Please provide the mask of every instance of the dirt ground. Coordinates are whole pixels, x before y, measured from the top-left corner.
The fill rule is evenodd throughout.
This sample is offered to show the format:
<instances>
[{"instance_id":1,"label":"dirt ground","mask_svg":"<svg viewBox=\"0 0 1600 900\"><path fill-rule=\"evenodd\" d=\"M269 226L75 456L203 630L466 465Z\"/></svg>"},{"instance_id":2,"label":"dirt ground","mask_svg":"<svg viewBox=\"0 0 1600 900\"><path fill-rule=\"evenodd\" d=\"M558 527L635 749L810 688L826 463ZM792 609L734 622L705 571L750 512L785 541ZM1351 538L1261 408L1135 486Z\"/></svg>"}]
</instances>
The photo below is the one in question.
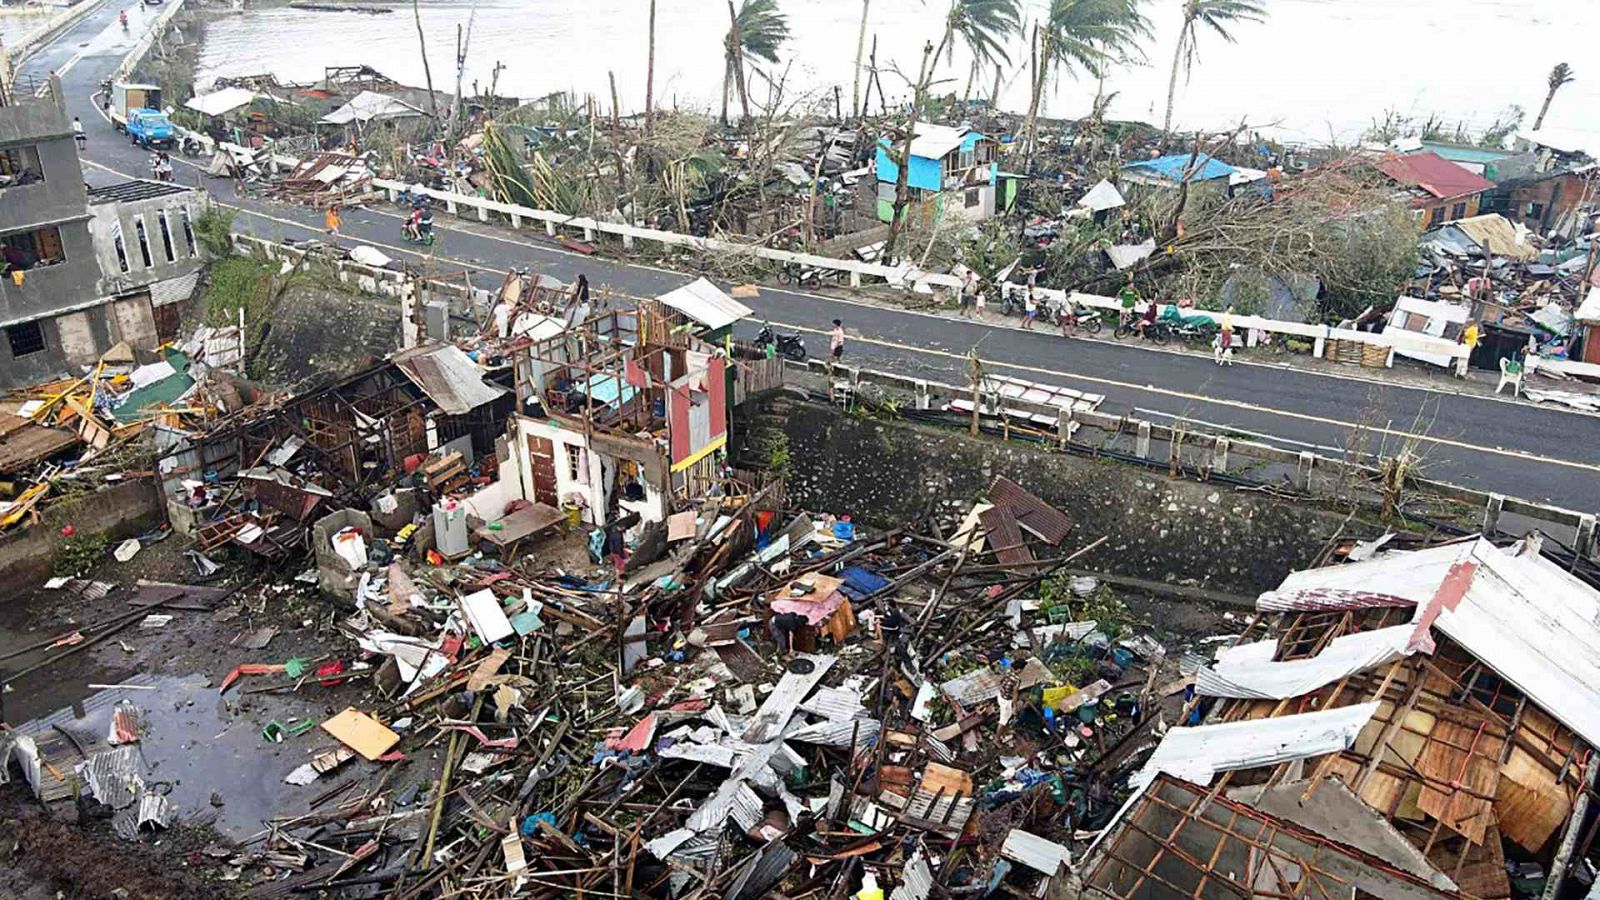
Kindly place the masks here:
<instances>
[{"instance_id":1,"label":"dirt ground","mask_svg":"<svg viewBox=\"0 0 1600 900\"><path fill-rule=\"evenodd\" d=\"M348 706L372 707L372 690L360 675L334 687L309 679L297 688L283 676L244 677L224 695L217 688L230 670L246 662L281 663L294 656L317 663L337 659L353 664L355 647L331 627L342 612L294 577L300 571L269 571L246 559L216 557L226 567L210 579L199 578L179 537L148 545L126 564L108 558L86 577L116 586L99 599L30 585L0 608L0 679L56 656L59 661L16 679L0 696L5 727L23 727L45 716L103 734L110 705L93 702L111 693L139 706L145 724L140 746L145 781L164 792L179 814L172 827L127 842L112 832L105 816L84 818L71 800L42 807L22 778L0 787L0 898L231 898L260 872L228 866L225 851L260 830L267 817L303 813L309 797L328 788L323 782L299 788L282 782L285 774L334 742L315 728L275 744L262 735L267 723L318 722ZM69 656L59 657L65 648L17 652L76 629L127 616L136 606L139 579L221 588L224 597L199 601L216 611L154 610L174 617L162 628L143 628L138 617L127 628ZM262 650L242 647L242 637L268 626L279 630Z\"/></svg>"}]
</instances>

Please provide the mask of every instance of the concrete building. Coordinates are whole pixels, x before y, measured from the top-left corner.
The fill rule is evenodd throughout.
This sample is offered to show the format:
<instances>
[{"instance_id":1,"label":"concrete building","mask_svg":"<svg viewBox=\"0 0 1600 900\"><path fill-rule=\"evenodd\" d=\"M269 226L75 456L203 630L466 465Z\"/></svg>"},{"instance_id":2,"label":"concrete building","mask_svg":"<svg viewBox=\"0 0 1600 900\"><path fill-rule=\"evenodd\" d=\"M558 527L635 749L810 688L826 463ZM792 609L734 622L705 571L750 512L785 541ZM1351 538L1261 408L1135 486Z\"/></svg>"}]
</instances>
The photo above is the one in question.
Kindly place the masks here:
<instances>
[{"instance_id":1,"label":"concrete building","mask_svg":"<svg viewBox=\"0 0 1600 900\"><path fill-rule=\"evenodd\" d=\"M18 96L0 108L0 253L4 253L0 283L0 324L5 336L0 342L0 387L27 383L63 372L72 364L92 361L101 350L118 340L125 329L147 326L153 334L147 307L143 323L135 311L112 304L99 289L102 275L92 242L84 181L58 80L53 79L44 98Z\"/></svg>"},{"instance_id":2,"label":"concrete building","mask_svg":"<svg viewBox=\"0 0 1600 900\"><path fill-rule=\"evenodd\" d=\"M170 183L133 180L88 189L91 226L97 258L104 275L104 291L119 300L143 296L148 299L159 343L178 338L179 312L183 303L193 294L205 263L204 252L195 235L194 223L205 210L207 196L198 190Z\"/></svg>"},{"instance_id":3,"label":"concrete building","mask_svg":"<svg viewBox=\"0 0 1600 900\"><path fill-rule=\"evenodd\" d=\"M107 349L124 340L136 348L152 349L177 335L177 303L191 295L204 262L193 224L206 204L204 193L170 184L121 180L88 189L74 144L71 122L59 97L59 85L54 80L44 97L16 96L0 108L0 314L0 389L70 375L76 368L93 364Z\"/></svg>"}]
</instances>

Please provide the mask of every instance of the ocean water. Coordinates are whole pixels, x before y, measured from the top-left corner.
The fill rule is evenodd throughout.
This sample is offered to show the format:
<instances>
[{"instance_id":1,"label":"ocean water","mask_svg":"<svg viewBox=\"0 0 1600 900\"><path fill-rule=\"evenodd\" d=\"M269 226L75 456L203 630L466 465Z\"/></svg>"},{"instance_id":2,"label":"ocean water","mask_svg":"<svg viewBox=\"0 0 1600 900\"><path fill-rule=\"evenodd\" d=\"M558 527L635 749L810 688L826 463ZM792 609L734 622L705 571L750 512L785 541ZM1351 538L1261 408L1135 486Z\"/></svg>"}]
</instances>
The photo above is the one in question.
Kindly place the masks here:
<instances>
[{"instance_id":1,"label":"ocean water","mask_svg":"<svg viewBox=\"0 0 1600 900\"><path fill-rule=\"evenodd\" d=\"M1578 78L1559 92L1546 125L1600 132L1600 59L1591 52L1600 29L1600 0L1267 0L1271 18L1261 25L1239 25L1233 45L1203 30L1196 66L1180 83L1176 119L1181 127L1227 129L1243 119L1252 127L1291 139L1348 141L1388 109L1420 118L1432 114L1480 128L1513 103L1525 108L1529 125L1544 95L1546 74L1557 61L1572 64ZM418 0L436 89L455 89L457 28L471 31L462 85L486 89L500 63L499 92L527 98L561 90L594 95L603 110L610 107L608 73L614 73L624 111L642 108L645 90L648 0ZM286 80L315 80L327 65L369 64L406 83L424 83L412 6L398 3L388 15L261 8L226 17L209 26L199 83L218 76L271 72ZM783 105L817 103L831 109L835 86L849 105L861 0L784 0L792 34L779 63L766 73L784 84ZM721 41L729 25L725 0L657 0L656 98L659 105L714 110L720 105L723 69ZM870 0L868 45L876 35L881 81L891 103L908 95L906 79L893 70L915 73L924 41L938 41L943 0ZM1182 0L1147 0L1156 36L1145 48L1148 61L1110 71L1104 89L1116 93L1110 115L1160 123ZM1097 88L1092 80L1065 72L1046 93L1045 112L1065 116L1085 115ZM1003 75L1002 106L1019 111L1027 107L1027 47L1018 41ZM949 90L964 91L970 66L959 50L937 76ZM994 81L993 68L979 76L974 94L988 94ZM769 82L751 74L753 98L766 100ZM1047 3L1029 0L1030 16Z\"/></svg>"}]
</instances>

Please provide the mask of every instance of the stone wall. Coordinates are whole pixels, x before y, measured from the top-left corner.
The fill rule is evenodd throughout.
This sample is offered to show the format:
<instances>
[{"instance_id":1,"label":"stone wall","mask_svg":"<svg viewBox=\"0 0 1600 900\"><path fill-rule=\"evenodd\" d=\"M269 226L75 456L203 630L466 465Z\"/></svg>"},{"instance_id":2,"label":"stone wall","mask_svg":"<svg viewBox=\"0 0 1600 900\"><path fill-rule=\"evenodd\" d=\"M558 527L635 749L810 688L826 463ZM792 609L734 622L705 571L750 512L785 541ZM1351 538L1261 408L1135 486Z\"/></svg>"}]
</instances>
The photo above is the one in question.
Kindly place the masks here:
<instances>
[{"instance_id":1,"label":"stone wall","mask_svg":"<svg viewBox=\"0 0 1600 900\"><path fill-rule=\"evenodd\" d=\"M1223 484L1172 479L1160 472L1112 460L1054 452L1032 444L971 436L960 430L863 417L783 395L741 408L735 420L743 429L736 451L745 464L765 464L771 433L781 430L788 446L790 501L812 510L849 514L866 525L883 528L919 522L935 512L948 533L998 474L1007 476L1068 513L1075 525L1067 551L1105 535L1110 540L1082 559L1083 567L1169 583L1198 586L1249 597L1276 586L1289 571L1306 566L1346 517L1341 513ZM1383 530L1351 521L1344 533L1373 536Z\"/></svg>"}]
</instances>

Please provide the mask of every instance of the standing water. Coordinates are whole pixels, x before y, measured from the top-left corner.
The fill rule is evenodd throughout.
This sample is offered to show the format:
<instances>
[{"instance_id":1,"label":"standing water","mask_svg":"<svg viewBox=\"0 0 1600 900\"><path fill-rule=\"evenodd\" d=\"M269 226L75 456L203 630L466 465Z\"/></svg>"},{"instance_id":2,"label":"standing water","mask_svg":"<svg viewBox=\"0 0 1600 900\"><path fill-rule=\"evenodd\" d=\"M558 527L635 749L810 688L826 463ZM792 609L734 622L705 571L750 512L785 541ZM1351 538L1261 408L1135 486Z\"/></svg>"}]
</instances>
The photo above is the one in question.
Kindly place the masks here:
<instances>
[{"instance_id":1,"label":"standing water","mask_svg":"<svg viewBox=\"0 0 1600 900\"><path fill-rule=\"evenodd\" d=\"M1600 4L1590 0L1267 0L1268 22L1235 26L1236 45L1202 27L1193 75L1180 83L1176 120L1183 127L1228 128L1246 116L1251 126L1292 139L1349 141L1385 110L1483 127L1513 103L1525 108L1529 126L1544 95L1546 73L1558 61L1573 64L1579 78L1559 93L1547 125L1600 132L1600 67L1585 69L1594 57L1585 51L1600 28ZM435 88L454 90L456 25L472 31L464 86L487 90L495 63L504 63L498 92L527 98L564 90L594 94L603 109L609 106L608 70L615 73L623 107L638 110L644 98L648 0L420 0ZM211 24L198 79L270 72L286 80L314 81L328 65L368 64L401 81L421 86L423 77L411 5L398 3L389 15L259 8ZM657 0L656 103L714 110L720 105L723 69L721 41L728 27L726 4L717 0ZM859 0L783 0L792 35L772 76L787 74L788 98L811 97L832 110L834 85L848 106L861 8ZM1149 62L1112 71L1105 87L1116 94L1111 116L1161 123L1182 0L1154 0L1144 5L1156 33L1145 49ZM938 41L943 0L872 0L867 43L877 36L879 65L915 72L924 40ZM1086 115L1096 85L1065 75L1045 101L1048 115ZM1026 49L1018 40L1012 48L1001 105L1019 112L1027 107ZM940 69L943 90L964 92L970 66L959 52ZM892 101L907 94L905 78L885 70L881 80ZM975 95L992 90L993 68L976 78ZM752 75L752 95L765 98L766 84ZM1031 18L1046 0L1027 0Z\"/></svg>"}]
</instances>

